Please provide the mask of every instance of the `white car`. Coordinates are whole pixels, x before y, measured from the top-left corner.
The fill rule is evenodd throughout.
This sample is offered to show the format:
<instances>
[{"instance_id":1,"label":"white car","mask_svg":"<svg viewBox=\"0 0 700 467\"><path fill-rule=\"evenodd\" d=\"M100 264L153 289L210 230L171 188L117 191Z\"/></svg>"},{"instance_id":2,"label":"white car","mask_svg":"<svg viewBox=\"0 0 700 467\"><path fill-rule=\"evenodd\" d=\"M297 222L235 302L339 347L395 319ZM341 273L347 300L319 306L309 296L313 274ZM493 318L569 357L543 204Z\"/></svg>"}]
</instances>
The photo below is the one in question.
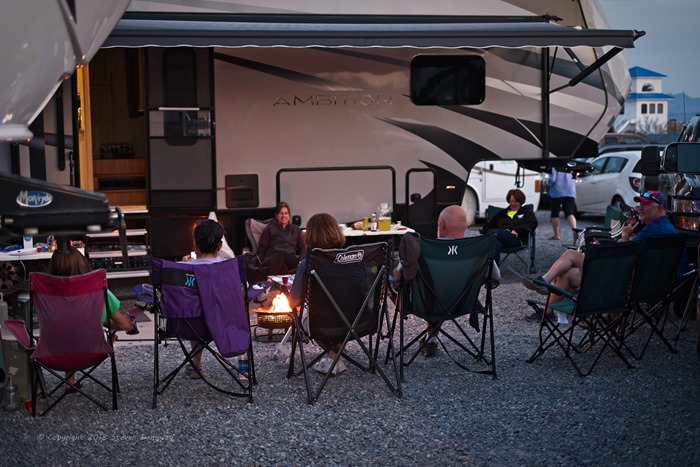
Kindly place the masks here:
<instances>
[{"instance_id":1,"label":"white car","mask_svg":"<svg viewBox=\"0 0 700 467\"><path fill-rule=\"evenodd\" d=\"M577 177L576 189L577 195L576 203L579 212L600 215L605 215L607 206L611 204L619 206L635 206L634 197L638 195L641 183L641 170L640 166L641 150L608 153L595 158L591 163L593 170L589 173Z\"/></svg>"}]
</instances>

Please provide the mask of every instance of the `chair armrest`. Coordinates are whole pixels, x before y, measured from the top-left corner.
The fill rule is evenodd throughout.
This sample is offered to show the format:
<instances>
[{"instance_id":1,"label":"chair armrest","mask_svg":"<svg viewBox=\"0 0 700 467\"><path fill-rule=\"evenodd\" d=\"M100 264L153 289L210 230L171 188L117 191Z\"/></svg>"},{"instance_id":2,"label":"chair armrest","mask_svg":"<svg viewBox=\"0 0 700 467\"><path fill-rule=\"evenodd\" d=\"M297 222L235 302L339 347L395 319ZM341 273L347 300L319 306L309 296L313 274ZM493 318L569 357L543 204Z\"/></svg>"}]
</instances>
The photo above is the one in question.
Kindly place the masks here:
<instances>
[{"instance_id":1,"label":"chair armrest","mask_svg":"<svg viewBox=\"0 0 700 467\"><path fill-rule=\"evenodd\" d=\"M539 286L545 287L551 293L571 299L576 299L575 295L548 282L537 278L533 279L533 283Z\"/></svg>"},{"instance_id":2,"label":"chair armrest","mask_svg":"<svg viewBox=\"0 0 700 467\"><path fill-rule=\"evenodd\" d=\"M16 319L9 319L4 321L4 325L16 338L22 347L26 350L33 350L34 347L32 343L32 339L28 332L24 321Z\"/></svg>"}]
</instances>

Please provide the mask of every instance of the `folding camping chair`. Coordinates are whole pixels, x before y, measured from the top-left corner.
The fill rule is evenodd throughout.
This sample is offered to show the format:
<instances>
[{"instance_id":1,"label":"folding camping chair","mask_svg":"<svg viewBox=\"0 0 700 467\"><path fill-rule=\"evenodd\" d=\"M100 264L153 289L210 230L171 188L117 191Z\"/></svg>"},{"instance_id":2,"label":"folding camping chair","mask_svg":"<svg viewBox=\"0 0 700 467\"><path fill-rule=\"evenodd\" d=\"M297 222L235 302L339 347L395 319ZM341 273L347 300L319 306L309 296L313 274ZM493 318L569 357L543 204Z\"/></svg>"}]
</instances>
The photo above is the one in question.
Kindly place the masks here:
<instances>
[{"instance_id":1,"label":"folding camping chair","mask_svg":"<svg viewBox=\"0 0 700 467\"><path fill-rule=\"evenodd\" d=\"M378 363L377 358L383 324L389 327L389 319L386 305L388 248L385 242L353 246L343 249L313 249L307 259L304 278L299 277L295 280L304 280L304 304L292 313L293 321L291 354L287 377L297 376L303 373L306 386L308 403L312 404L317 400L341 358L355 367L373 373L378 373L393 394L402 397L396 362L392 361L393 368L386 372ZM310 368L326 355L332 347L337 353L329 370L315 388L311 381ZM361 349L360 359L348 345L352 341L356 342ZM311 338L323 349L317 353L307 345ZM388 332L388 351L394 353L392 333ZM295 360L298 348L302 369L295 371ZM303 325L304 310L308 310L308 329Z\"/></svg>"},{"instance_id":2,"label":"folding camping chair","mask_svg":"<svg viewBox=\"0 0 700 467\"><path fill-rule=\"evenodd\" d=\"M41 413L42 417L71 392L79 393L106 411L108 407L87 392L82 382L90 380L111 393L113 411L117 409L117 393L119 389L116 363L114 355L112 333L103 327L103 311L107 303L107 282L105 269L99 269L83 275L63 277L34 272L29 274L30 302L30 316L26 324L21 320L7 320L6 324L24 348L31 352L32 376L32 415L36 417L38 384L42 377L42 368L60 381L44 395L50 397L63 387L65 391L59 393L54 401ZM94 372L108 357L111 365L111 385L98 380ZM32 333L33 312L37 313L40 331L39 341ZM76 384L72 384L64 377L63 372L76 372Z\"/></svg>"},{"instance_id":3,"label":"folding camping chair","mask_svg":"<svg viewBox=\"0 0 700 467\"><path fill-rule=\"evenodd\" d=\"M189 364L209 387L228 395L247 398L252 403L252 387L255 382L255 374L249 318L246 282L245 260L242 256L227 260L211 263L180 263L158 259L152 259L152 280L155 290L153 307L155 320L154 351L153 409L157 404L157 396L162 395L185 365ZM231 379L226 385L214 384L204 371L199 371L193 363L192 357L205 350L211 354ZM177 341L185 358L162 379L159 373L159 344L166 343L171 340ZM248 369L241 370L229 359L248 353ZM198 345L188 351L184 341L197 341Z\"/></svg>"},{"instance_id":4,"label":"folding camping chair","mask_svg":"<svg viewBox=\"0 0 700 467\"><path fill-rule=\"evenodd\" d=\"M673 300L674 295L686 282L695 280L697 274L696 270L686 273L682 278L676 279L679 266L687 241L686 235L679 234L646 236L642 240L643 245L636 268L630 294L630 307L632 311L623 328L624 346L635 359L641 359L655 334L673 354L677 352L664 335L664 330L667 319L668 309ZM650 331L640 351L633 351L631 338L645 323L650 327Z\"/></svg>"},{"instance_id":5,"label":"folding camping chair","mask_svg":"<svg viewBox=\"0 0 700 467\"><path fill-rule=\"evenodd\" d=\"M523 244L517 247L501 250L502 255L504 255L500 263L503 264L509 256L513 255L518 258L519 261L525 265L529 274L536 274L536 268L535 262L536 252L536 233L534 229L529 229L528 240L526 244ZM489 205L486 210L485 215L487 221L490 221L497 213L503 209L497 206ZM524 260L519 254L523 251L528 251L528 261ZM522 207L531 211L535 210L533 204L527 204Z\"/></svg>"},{"instance_id":6,"label":"folding camping chair","mask_svg":"<svg viewBox=\"0 0 700 467\"><path fill-rule=\"evenodd\" d=\"M541 318L539 333L539 345L527 362L531 364L556 344L561 348L580 376L587 376L593 370L606 348L610 348L629 368L633 368L620 349L617 341L620 324L628 312L629 291L638 257L642 247L642 242L628 242L617 244L591 245L587 248L582 269L581 283L577 294L573 294L542 280L534 280L536 284L546 287L550 292L545 305L528 299L528 303ZM590 367L582 369L584 354L592 353ZM563 296L563 300L551 302L552 294ZM597 353L592 350L601 342ZM551 316L545 310L555 312Z\"/></svg>"},{"instance_id":7,"label":"folding camping chair","mask_svg":"<svg viewBox=\"0 0 700 467\"><path fill-rule=\"evenodd\" d=\"M594 238L600 243L609 243L616 242L624 223L622 222L623 214L620 207L613 205L608 205L606 209L606 214L604 218L603 225L597 226L591 226L584 228L573 228L574 240L574 244L563 244L567 249L576 249L580 251L584 250L586 245Z\"/></svg>"},{"instance_id":8,"label":"folding camping chair","mask_svg":"<svg viewBox=\"0 0 700 467\"><path fill-rule=\"evenodd\" d=\"M400 285L399 300L396 311L404 318L411 314L426 321L429 326L405 344L404 319L400 319L400 358L401 377L403 381L403 367L411 365L420 351L420 341L430 332L437 331L438 342L448 356L462 369L497 377L496 368L493 322L492 293L488 280L491 276L495 253L496 239L494 235L454 239L433 239L424 237L420 238L420 252L416 277ZM454 344L453 350L461 351L476 362L483 364L486 368L482 370L471 370L472 363L460 362L449 350L447 342ZM476 328L477 337L472 338L456 319L468 315L470 325ZM479 300L481 287L486 284L485 300L483 306ZM410 355L408 361L404 363L404 354ZM479 330L479 314L483 317Z\"/></svg>"}]
</instances>

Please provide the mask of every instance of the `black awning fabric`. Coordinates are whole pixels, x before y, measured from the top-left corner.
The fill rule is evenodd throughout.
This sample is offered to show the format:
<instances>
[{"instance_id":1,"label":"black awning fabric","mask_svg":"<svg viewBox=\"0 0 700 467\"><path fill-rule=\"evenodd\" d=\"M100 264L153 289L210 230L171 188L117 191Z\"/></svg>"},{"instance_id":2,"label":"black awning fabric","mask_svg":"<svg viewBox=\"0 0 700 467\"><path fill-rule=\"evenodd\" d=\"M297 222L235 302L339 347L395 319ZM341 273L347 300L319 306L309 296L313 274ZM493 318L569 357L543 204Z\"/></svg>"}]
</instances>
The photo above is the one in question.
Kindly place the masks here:
<instances>
[{"instance_id":1,"label":"black awning fabric","mask_svg":"<svg viewBox=\"0 0 700 467\"><path fill-rule=\"evenodd\" d=\"M250 46L277 47L361 47L470 48L505 47L509 48L558 46L569 47L582 46L632 48L636 38L644 34L633 30L578 29L547 22L545 18L522 18L500 17L478 18L470 17L351 16L299 15L163 15L126 15L120 20L102 47L186 46L199 47L246 47Z\"/></svg>"}]
</instances>

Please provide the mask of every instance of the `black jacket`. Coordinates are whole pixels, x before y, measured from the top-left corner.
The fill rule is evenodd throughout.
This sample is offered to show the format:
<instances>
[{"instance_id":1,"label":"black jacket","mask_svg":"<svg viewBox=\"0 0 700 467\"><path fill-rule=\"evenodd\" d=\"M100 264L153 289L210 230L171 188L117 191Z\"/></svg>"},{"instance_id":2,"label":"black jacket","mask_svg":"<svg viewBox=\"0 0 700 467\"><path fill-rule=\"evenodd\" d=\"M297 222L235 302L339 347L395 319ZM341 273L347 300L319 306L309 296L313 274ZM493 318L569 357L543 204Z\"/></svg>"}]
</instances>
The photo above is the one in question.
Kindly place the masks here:
<instances>
[{"instance_id":1,"label":"black jacket","mask_svg":"<svg viewBox=\"0 0 700 467\"><path fill-rule=\"evenodd\" d=\"M537 218L530 207L521 207L512 219L507 214L508 208L505 208L500 211L486 224L482 230L483 233L488 233L489 230L494 229L514 230L518 233L518 237L524 245L527 241L529 236L530 230L534 230L538 224Z\"/></svg>"}]
</instances>

